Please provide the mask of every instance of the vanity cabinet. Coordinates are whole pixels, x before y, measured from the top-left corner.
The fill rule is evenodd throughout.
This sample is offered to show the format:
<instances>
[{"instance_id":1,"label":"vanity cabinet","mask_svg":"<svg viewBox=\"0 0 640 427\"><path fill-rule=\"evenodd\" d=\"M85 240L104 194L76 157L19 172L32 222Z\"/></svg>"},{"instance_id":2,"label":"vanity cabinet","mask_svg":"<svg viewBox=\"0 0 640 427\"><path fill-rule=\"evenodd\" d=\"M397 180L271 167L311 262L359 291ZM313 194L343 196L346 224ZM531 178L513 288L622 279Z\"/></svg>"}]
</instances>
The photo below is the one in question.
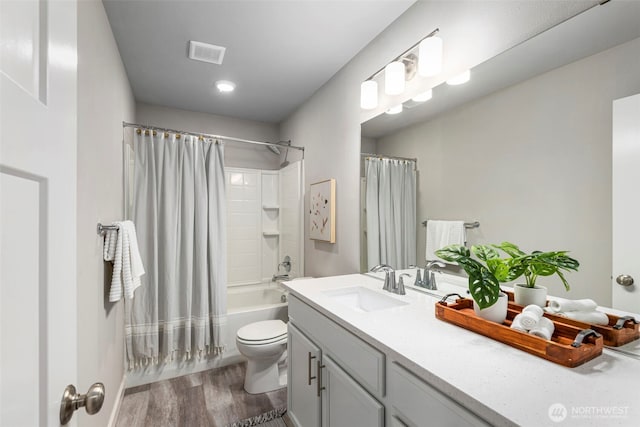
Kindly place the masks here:
<instances>
[{"instance_id":1,"label":"vanity cabinet","mask_svg":"<svg viewBox=\"0 0 640 427\"><path fill-rule=\"evenodd\" d=\"M294 297L290 295L289 306L290 321L288 327L288 415L297 427L384 427L385 422L384 406L368 390L383 394L384 372L384 355L369 345Z\"/></svg>"},{"instance_id":2,"label":"vanity cabinet","mask_svg":"<svg viewBox=\"0 0 640 427\"><path fill-rule=\"evenodd\" d=\"M388 372L388 403L393 409L396 424L391 425L414 427L420 427L429 425L443 427L490 426L468 410L410 372L396 362L390 362Z\"/></svg>"},{"instance_id":3,"label":"vanity cabinet","mask_svg":"<svg viewBox=\"0 0 640 427\"><path fill-rule=\"evenodd\" d=\"M321 423L320 404L317 388L317 361L321 361L321 354L320 349L290 322L288 326L288 346L287 350L288 360L288 415L299 427L320 427Z\"/></svg>"},{"instance_id":4,"label":"vanity cabinet","mask_svg":"<svg viewBox=\"0 0 640 427\"><path fill-rule=\"evenodd\" d=\"M449 397L423 380L387 355L344 328L290 293L289 302L288 349L288 415L297 427L416 427L435 426L439 427L488 426L484 421Z\"/></svg>"}]
</instances>

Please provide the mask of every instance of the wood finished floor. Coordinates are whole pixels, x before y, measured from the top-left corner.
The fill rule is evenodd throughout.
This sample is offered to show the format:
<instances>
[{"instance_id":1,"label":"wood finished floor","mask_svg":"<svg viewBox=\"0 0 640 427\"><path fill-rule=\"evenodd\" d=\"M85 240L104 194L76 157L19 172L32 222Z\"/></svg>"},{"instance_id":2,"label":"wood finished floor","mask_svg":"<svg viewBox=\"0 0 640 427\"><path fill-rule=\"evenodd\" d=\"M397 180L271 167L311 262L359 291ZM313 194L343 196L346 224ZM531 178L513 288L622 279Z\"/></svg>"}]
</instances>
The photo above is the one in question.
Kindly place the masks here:
<instances>
[{"instance_id":1,"label":"wood finished floor","mask_svg":"<svg viewBox=\"0 0 640 427\"><path fill-rule=\"evenodd\" d=\"M229 424L265 413L271 410L285 407L287 399L286 388L264 394L252 395L245 392L243 386L246 363L238 364L153 383L125 390L116 425L118 427L201 427L223 427ZM284 425L282 419L275 422L262 425L275 427Z\"/></svg>"}]
</instances>

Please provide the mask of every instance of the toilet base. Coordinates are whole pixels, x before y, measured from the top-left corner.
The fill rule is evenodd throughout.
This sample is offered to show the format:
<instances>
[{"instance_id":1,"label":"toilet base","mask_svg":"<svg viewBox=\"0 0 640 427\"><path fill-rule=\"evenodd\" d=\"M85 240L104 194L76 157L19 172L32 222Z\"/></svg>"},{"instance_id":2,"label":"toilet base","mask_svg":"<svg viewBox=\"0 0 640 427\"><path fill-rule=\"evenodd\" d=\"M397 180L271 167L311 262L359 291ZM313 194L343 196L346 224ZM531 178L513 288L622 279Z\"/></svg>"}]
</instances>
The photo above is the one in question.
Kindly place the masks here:
<instances>
[{"instance_id":1,"label":"toilet base","mask_svg":"<svg viewBox=\"0 0 640 427\"><path fill-rule=\"evenodd\" d=\"M245 374L244 389L248 394L259 394L268 392L278 390L287 386L287 369L286 360L275 363L267 363L263 360L249 360L247 363L247 369Z\"/></svg>"}]
</instances>

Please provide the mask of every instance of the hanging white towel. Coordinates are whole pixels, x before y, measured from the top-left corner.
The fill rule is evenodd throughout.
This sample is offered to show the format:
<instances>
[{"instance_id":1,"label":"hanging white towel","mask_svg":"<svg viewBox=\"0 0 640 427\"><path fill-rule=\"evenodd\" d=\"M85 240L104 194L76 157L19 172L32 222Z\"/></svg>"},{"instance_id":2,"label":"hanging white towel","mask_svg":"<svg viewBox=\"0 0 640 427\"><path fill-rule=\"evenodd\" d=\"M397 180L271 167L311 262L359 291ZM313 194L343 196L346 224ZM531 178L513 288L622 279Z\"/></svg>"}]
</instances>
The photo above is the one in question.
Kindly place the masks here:
<instances>
[{"instance_id":1,"label":"hanging white towel","mask_svg":"<svg viewBox=\"0 0 640 427\"><path fill-rule=\"evenodd\" d=\"M443 260L435 255L435 251L451 244L455 244L466 245L466 234L464 225L464 221L452 221L428 220L426 228L426 260Z\"/></svg>"},{"instance_id":2,"label":"hanging white towel","mask_svg":"<svg viewBox=\"0 0 640 427\"><path fill-rule=\"evenodd\" d=\"M118 230L114 260L113 273L109 297L109 302L114 302L122 299L123 289L125 298L132 299L134 294L135 289L141 285L140 277L145 273L139 252L138 247L134 224L131 221L117 222Z\"/></svg>"},{"instance_id":3,"label":"hanging white towel","mask_svg":"<svg viewBox=\"0 0 640 427\"><path fill-rule=\"evenodd\" d=\"M106 261L112 261L114 260L117 241L117 230L107 230L104 239L103 259Z\"/></svg>"}]
</instances>

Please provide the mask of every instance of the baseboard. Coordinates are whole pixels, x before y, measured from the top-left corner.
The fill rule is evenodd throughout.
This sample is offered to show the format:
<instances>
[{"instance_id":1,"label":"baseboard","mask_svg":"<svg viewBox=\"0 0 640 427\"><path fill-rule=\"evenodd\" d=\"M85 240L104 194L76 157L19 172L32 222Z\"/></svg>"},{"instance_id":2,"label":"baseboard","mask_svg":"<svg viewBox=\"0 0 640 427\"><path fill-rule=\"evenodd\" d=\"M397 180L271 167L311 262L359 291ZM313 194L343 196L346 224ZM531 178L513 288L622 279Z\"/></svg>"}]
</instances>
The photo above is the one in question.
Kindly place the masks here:
<instances>
[{"instance_id":1,"label":"baseboard","mask_svg":"<svg viewBox=\"0 0 640 427\"><path fill-rule=\"evenodd\" d=\"M108 427L115 427L117 422L120 409L124 394L126 378L126 375L123 375L116 397L114 405L108 423Z\"/></svg>"}]
</instances>

